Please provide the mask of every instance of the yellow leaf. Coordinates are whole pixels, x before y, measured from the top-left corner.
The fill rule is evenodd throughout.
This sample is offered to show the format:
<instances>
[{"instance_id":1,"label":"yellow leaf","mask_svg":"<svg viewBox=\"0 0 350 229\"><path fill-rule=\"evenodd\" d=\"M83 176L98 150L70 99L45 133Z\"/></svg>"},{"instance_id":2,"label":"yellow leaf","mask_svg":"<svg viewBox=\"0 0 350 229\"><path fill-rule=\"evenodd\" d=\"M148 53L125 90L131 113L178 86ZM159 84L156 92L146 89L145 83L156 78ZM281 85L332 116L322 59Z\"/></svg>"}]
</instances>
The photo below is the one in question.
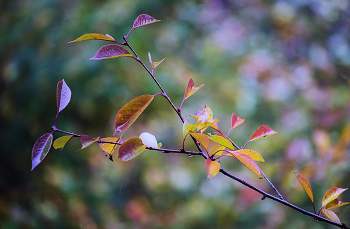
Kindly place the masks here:
<instances>
[{"instance_id":1,"label":"yellow leaf","mask_svg":"<svg viewBox=\"0 0 350 229\"><path fill-rule=\"evenodd\" d=\"M117 144L105 143L100 143L99 145L101 149L109 154L112 154L117 146ZM106 138L101 138L100 140L104 141L113 142L118 142L119 140L119 138L112 137L108 137Z\"/></svg>"},{"instance_id":2,"label":"yellow leaf","mask_svg":"<svg viewBox=\"0 0 350 229\"><path fill-rule=\"evenodd\" d=\"M220 170L220 163L216 161L212 161L209 157L206 160L205 167L206 165L207 175L208 179L212 179L213 177L217 175Z\"/></svg>"},{"instance_id":3,"label":"yellow leaf","mask_svg":"<svg viewBox=\"0 0 350 229\"><path fill-rule=\"evenodd\" d=\"M235 157L249 169L257 175L262 179L263 178L259 168L252 158L242 153L235 151L229 151L229 154L226 155L230 156Z\"/></svg>"},{"instance_id":4,"label":"yellow leaf","mask_svg":"<svg viewBox=\"0 0 350 229\"><path fill-rule=\"evenodd\" d=\"M325 207L327 209L335 208L349 204L349 202L341 202L337 197L336 199L327 204Z\"/></svg>"},{"instance_id":5,"label":"yellow leaf","mask_svg":"<svg viewBox=\"0 0 350 229\"><path fill-rule=\"evenodd\" d=\"M93 39L109 41L116 41L110 36L106 36L101 34L93 33L89 33L91 34L87 34L83 35L78 38L74 40L69 42L69 43L81 41L88 40L93 40Z\"/></svg>"},{"instance_id":6,"label":"yellow leaf","mask_svg":"<svg viewBox=\"0 0 350 229\"><path fill-rule=\"evenodd\" d=\"M209 145L209 138L206 134L194 133L190 133L190 135L196 139L205 149L208 149Z\"/></svg>"},{"instance_id":7,"label":"yellow leaf","mask_svg":"<svg viewBox=\"0 0 350 229\"><path fill-rule=\"evenodd\" d=\"M69 140L74 136L71 135L67 135L69 136L63 136L59 138L58 138L54 141L53 146L56 149L60 149L62 150Z\"/></svg>"},{"instance_id":8,"label":"yellow leaf","mask_svg":"<svg viewBox=\"0 0 350 229\"><path fill-rule=\"evenodd\" d=\"M265 161L259 153L255 151L248 149L241 149L236 151L237 152L239 152L248 156L252 158L253 160L258 161L265 162Z\"/></svg>"},{"instance_id":9,"label":"yellow leaf","mask_svg":"<svg viewBox=\"0 0 350 229\"><path fill-rule=\"evenodd\" d=\"M222 145L218 145L214 146L211 150L211 155L216 154L214 155L220 156L218 155L222 155L224 149L225 151L226 147Z\"/></svg>"},{"instance_id":10,"label":"yellow leaf","mask_svg":"<svg viewBox=\"0 0 350 229\"><path fill-rule=\"evenodd\" d=\"M339 219L336 214L332 211L327 209L321 209L322 214L327 218L331 220L336 222L341 223Z\"/></svg>"},{"instance_id":11,"label":"yellow leaf","mask_svg":"<svg viewBox=\"0 0 350 229\"><path fill-rule=\"evenodd\" d=\"M309 197L312 202L314 202L313 194L311 186L308 180L303 176L299 174L295 174L299 182Z\"/></svg>"},{"instance_id":12,"label":"yellow leaf","mask_svg":"<svg viewBox=\"0 0 350 229\"><path fill-rule=\"evenodd\" d=\"M209 139L220 144L221 145L226 147L227 148L234 150L234 146L233 145L229 139L221 135L214 135L209 138Z\"/></svg>"},{"instance_id":13,"label":"yellow leaf","mask_svg":"<svg viewBox=\"0 0 350 229\"><path fill-rule=\"evenodd\" d=\"M336 188L338 187L333 187L327 191L324 196L322 200L322 207L326 206L327 204L331 202L337 198L338 198L339 195L346 190L348 189L346 188L347 189Z\"/></svg>"}]
</instances>

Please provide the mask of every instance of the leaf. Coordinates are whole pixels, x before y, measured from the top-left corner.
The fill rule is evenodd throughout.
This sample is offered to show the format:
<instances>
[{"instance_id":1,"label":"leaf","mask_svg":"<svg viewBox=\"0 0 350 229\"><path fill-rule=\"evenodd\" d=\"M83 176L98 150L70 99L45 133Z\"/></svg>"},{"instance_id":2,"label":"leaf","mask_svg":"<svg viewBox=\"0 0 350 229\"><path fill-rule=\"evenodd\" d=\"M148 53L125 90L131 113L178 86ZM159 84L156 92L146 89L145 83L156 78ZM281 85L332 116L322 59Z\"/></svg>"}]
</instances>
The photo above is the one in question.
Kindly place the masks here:
<instances>
[{"instance_id":1,"label":"leaf","mask_svg":"<svg viewBox=\"0 0 350 229\"><path fill-rule=\"evenodd\" d=\"M116 116L115 125L115 134L127 129L129 127L134 123L139 116L146 108L151 102L153 100L154 96L155 95L143 95L134 99L122 107L119 111Z\"/></svg>"},{"instance_id":2,"label":"leaf","mask_svg":"<svg viewBox=\"0 0 350 229\"><path fill-rule=\"evenodd\" d=\"M227 156L231 156L235 157L249 169L257 175L262 179L263 178L259 168L252 158L242 153L235 151L230 151L228 155L227 153Z\"/></svg>"},{"instance_id":3,"label":"leaf","mask_svg":"<svg viewBox=\"0 0 350 229\"><path fill-rule=\"evenodd\" d=\"M70 102L71 96L71 91L70 89L65 82L63 78L62 80L58 82L57 87L56 97L57 101L57 113L58 113L64 109L68 104Z\"/></svg>"},{"instance_id":4,"label":"leaf","mask_svg":"<svg viewBox=\"0 0 350 229\"><path fill-rule=\"evenodd\" d=\"M263 125L259 127L254 133L251 137L249 141L251 141L261 138L268 137L268 136L276 134L278 132L276 132L272 129L269 127L265 125Z\"/></svg>"},{"instance_id":5,"label":"leaf","mask_svg":"<svg viewBox=\"0 0 350 229\"><path fill-rule=\"evenodd\" d=\"M299 182L309 197L312 203L314 202L313 194L311 186L308 180L303 176L299 174L295 174Z\"/></svg>"},{"instance_id":6,"label":"leaf","mask_svg":"<svg viewBox=\"0 0 350 229\"><path fill-rule=\"evenodd\" d=\"M122 161L127 161L132 159L137 156L141 153L146 149L146 144L145 146L140 138L130 138L121 145L120 146L118 149L117 154L118 154L118 158L121 158Z\"/></svg>"},{"instance_id":7,"label":"leaf","mask_svg":"<svg viewBox=\"0 0 350 229\"><path fill-rule=\"evenodd\" d=\"M152 69L154 69L166 59L164 57L163 59L157 62L152 62Z\"/></svg>"},{"instance_id":8,"label":"leaf","mask_svg":"<svg viewBox=\"0 0 350 229\"><path fill-rule=\"evenodd\" d=\"M126 49L118 45L114 44L109 44L100 48L97 52L90 60L97 60L110 58L127 57L133 57L133 55L129 53Z\"/></svg>"},{"instance_id":9,"label":"leaf","mask_svg":"<svg viewBox=\"0 0 350 229\"><path fill-rule=\"evenodd\" d=\"M220 144L221 145L227 147L225 148L233 149L234 151L234 147L230 140L225 137L221 135L212 135L209 139Z\"/></svg>"},{"instance_id":10,"label":"leaf","mask_svg":"<svg viewBox=\"0 0 350 229\"><path fill-rule=\"evenodd\" d=\"M347 190L347 188L345 189L334 187L333 187L327 191L324 196L322 200L322 207L326 206L327 204L331 202L337 198L338 198L339 195L346 190Z\"/></svg>"},{"instance_id":11,"label":"leaf","mask_svg":"<svg viewBox=\"0 0 350 229\"><path fill-rule=\"evenodd\" d=\"M209 138L206 134L196 133L190 133L190 135L196 139L205 149L208 149L209 145Z\"/></svg>"},{"instance_id":12,"label":"leaf","mask_svg":"<svg viewBox=\"0 0 350 229\"><path fill-rule=\"evenodd\" d=\"M59 138L58 138L54 141L53 146L56 149L60 149L62 150L66 144L67 144L69 140L73 138L73 136L71 135L67 135L69 136L63 136Z\"/></svg>"},{"instance_id":13,"label":"leaf","mask_svg":"<svg viewBox=\"0 0 350 229\"><path fill-rule=\"evenodd\" d=\"M194 82L192 78L190 78L187 86L185 92L184 96L184 100L191 96L192 95L197 91L203 87L205 85L203 84L198 87L194 87Z\"/></svg>"},{"instance_id":14,"label":"leaf","mask_svg":"<svg viewBox=\"0 0 350 229\"><path fill-rule=\"evenodd\" d=\"M194 124L192 124L188 123L186 118L184 119L183 128L183 137L186 137L189 132L190 131L194 131L196 129L196 125Z\"/></svg>"},{"instance_id":15,"label":"leaf","mask_svg":"<svg viewBox=\"0 0 350 229\"><path fill-rule=\"evenodd\" d=\"M112 154L117 146L118 146L117 144L107 143L100 143L99 145L100 147L103 151L109 153L107 154ZM101 138L100 140L104 141L113 142L118 142L119 140L119 138L112 137L108 137L106 138Z\"/></svg>"},{"instance_id":16,"label":"leaf","mask_svg":"<svg viewBox=\"0 0 350 229\"><path fill-rule=\"evenodd\" d=\"M31 158L32 162L32 170L43 160L49 151L51 147L52 143L53 137L52 133L47 133L39 137L39 138L35 143L32 150L32 154Z\"/></svg>"},{"instance_id":17,"label":"leaf","mask_svg":"<svg viewBox=\"0 0 350 229\"><path fill-rule=\"evenodd\" d=\"M257 161L265 162L265 161L259 153L255 151L248 149L241 149L236 151L237 152L239 152L243 154L248 156L254 160Z\"/></svg>"},{"instance_id":18,"label":"leaf","mask_svg":"<svg viewBox=\"0 0 350 229\"><path fill-rule=\"evenodd\" d=\"M238 126L244 122L245 120L246 119L242 119L238 116L234 114L236 113L232 113L231 120L231 129L232 129Z\"/></svg>"},{"instance_id":19,"label":"leaf","mask_svg":"<svg viewBox=\"0 0 350 229\"><path fill-rule=\"evenodd\" d=\"M138 27L149 24L161 21L159 20L158 20L146 14L142 14L138 16L134 22L133 26L131 30L132 30Z\"/></svg>"},{"instance_id":20,"label":"leaf","mask_svg":"<svg viewBox=\"0 0 350 229\"><path fill-rule=\"evenodd\" d=\"M95 138L92 137L88 135L80 135L80 139L82 146L81 150L82 149L83 149L98 141L99 139L99 137Z\"/></svg>"},{"instance_id":21,"label":"leaf","mask_svg":"<svg viewBox=\"0 0 350 229\"><path fill-rule=\"evenodd\" d=\"M207 127L211 127L216 130L219 131L219 129L216 123L220 122L219 121L217 118L213 119L213 113L209 106L203 106L203 107L202 111L200 111L196 112L196 115L189 115L193 118L197 119L196 126L198 131L199 129L201 132L205 131Z\"/></svg>"},{"instance_id":22,"label":"leaf","mask_svg":"<svg viewBox=\"0 0 350 229\"><path fill-rule=\"evenodd\" d=\"M155 136L147 132L142 133L139 137L142 140L143 144L147 146L147 147L158 148L158 144L156 139Z\"/></svg>"},{"instance_id":23,"label":"leaf","mask_svg":"<svg viewBox=\"0 0 350 229\"><path fill-rule=\"evenodd\" d=\"M333 211L325 209L321 209L322 214L327 218L331 220L336 222L341 223L338 217Z\"/></svg>"},{"instance_id":24,"label":"leaf","mask_svg":"<svg viewBox=\"0 0 350 229\"><path fill-rule=\"evenodd\" d=\"M342 202L337 198L335 199L329 203L324 207L327 209L336 208L341 206L349 204L349 202Z\"/></svg>"},{"instance_id":25,"label":"leaf","mask_svg":"<svg viewBox=\"0 0 350 229\"><path fill-rule=\"evenodd\" d=\"M206 160L205 165L207 173L207 177L208 179L212 179L213 177L217 175L220 170L220 163L217 161L213 161L208 157Z\"/></svg>"},{"instance_id":26,"label":"leaf","mask_svg":"<svg viewBox=\"0 0 350 229\"><path fill-rule=\"evenodd\" d=\"M218 155L216 156L222 155L222 154L226 148L225 146L219 144L219 145L214 146L211 150L210 154L213 155L213 154Z\"/></svg>"},{"instance_id":27,"label":"leaf","mask_svg":"<svg viewBox=\"0 0 350 229\"><path fill-rule=\"evenodd\" d=\"M107 34L105 35L107 36L100 34L94 33L91 33L83 35L76 39L72 41L68 42L69 43L81 41L88 40L100 40L111 41L115 41L114 38Z\"/></svg>"}]
</instances>

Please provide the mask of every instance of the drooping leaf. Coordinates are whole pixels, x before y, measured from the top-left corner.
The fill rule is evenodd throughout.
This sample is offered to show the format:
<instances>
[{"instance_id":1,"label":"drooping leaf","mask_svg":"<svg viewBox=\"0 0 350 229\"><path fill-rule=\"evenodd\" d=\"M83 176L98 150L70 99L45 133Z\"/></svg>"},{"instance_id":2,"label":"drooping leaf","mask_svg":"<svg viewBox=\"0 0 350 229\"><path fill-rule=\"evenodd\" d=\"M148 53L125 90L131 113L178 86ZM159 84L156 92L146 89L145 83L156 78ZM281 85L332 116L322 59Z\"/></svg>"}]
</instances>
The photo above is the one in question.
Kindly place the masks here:
<instances>
[{"instance_id":1,"label":"drooping leaf","mask_svg":"<svg viewBox=\"0 0 350 229\"><path fill-rule=\"evenodd\" d=\"M155 95L143 95L134 99L122 107L119 111L116 116L115 125L115 134L124 130L125 130L133 124L139 116L146 108L151 102L153 100L154 96Z\"/></svg>"},{"instance_id":2,"label":"drooping leaf","mask_svg":"<svg viewBox=\"0 0 350 229\"><path fill-rule=\"evenodd\" d=\"M313 192L310 184L308 180L303 176L299 174L295 174L299 182L309 197L312 203L314 202Z\"/></svg>"},{"instance_id":3,"label":"drooping leaf","mask_svg":"<svg viewBox=\"0 0 350 229\"><path fill-rule=\"evenodd\" d=\"M227 147L225 148L233 149L234 151L234 147L230 140L225 137L226 136L220 135L212 135L209 139L220 144L221 145Z\"/></svg>"},{"instance_id":4,"label":"drooping leaf","mask_svg":"<svg viewBox=\"0 0 350 229\"><path fill-rule=\"evenodd\" d=\"M346 190L347 190L347 188L345 189L334 187L333 187L327 191L324 196L322 200L322 207L326 206L329 203L338 198L339 195Z\"/></svg>"},{"instance_id":5,"label":"drooping leaf","mask_svg":"<svg viewBox=\"0 0 350 229\"><path fill-rule=\"evenodd\" d=\"M107 154L112 154L117 146L118 146L117 144L107 143L100 143L99 145L100 147L103 151L109 153ZM112 137L108 137L106 138L101 138L100 140L104 141L113 142L118 142L119 140L119 138Z\"/></svg>"},{"instance_id":6,"label":"drooping leaf","mask_svg":"<svg viewBox=\"0 0 350 229\"><path fill-rule=\"evenodd\" d=\"M147 147L158 148L158 144L156 139L155 136L147 132L142 133L139 137L142 140L143 144L147 146Z\"/></svg>"},{"instance_id":7,"label":"drooping leaf","mask_svg":"<svg viewBox=\"0 0 350 229\"><path fill-rule=\"evenodd\" d=\"M109 44L100 48L97 52L90 60L97 60L110 58L127 57L133 57L133 55L129 53L126 49L118 45L114 44Z\"/></svg>"},{"instance_id":8,"label":"drooping leaf","mask_svg":"<svg viewBox=\"0 0 350 229\"><path fill-rule=\"evenodd\" d=\"M235 157L249 169L257 175L262 179L263 178L259 168L252 158L242 153L235 151L230 151L229 154L226 155Z\"/></svg>"},{"instance_id":9,"label":"drooping leaf","mask_svg":"<svg viewBox=\"0 0 350 229\"><path fill-rule=\"evenodd\" d=\"M135 21L131 30L132 30L138 27L149 24L161 21L159 20L158 20L146 14L142 14L138 16Z\"/></svg>"},{"instance_id":10,"label":"drooping leaf","mask_svg":"<svg viewBox=\"0 0 350 229\"><path fill-rule=\"evenodd\" d=\"M236 151L237 152L239 152L248 156L252 158L253 160L258 161L265 162L265 161L261 155L257 152L249 149L241 149Z\"/></svg>"},{"instance_id":11,"label":"drooping leaf","mask_svg":"<svg viewBox=\"0 0 350 229\"><path fill-rule=\"evenodd\" d=\"M209 143L209 139L208 135L199 133L190 133L190 135L194 138L206 149L208 149Z\"/></svg>"},{"instance_id":12,"label":"drooping leaf","mask_svg":"<svg viewBox=\"0 0 350 229\"><path fill-rule=\"evenodd\" d=\"M197 91L203 87L205 85L203 84L198 87L194 87L194 82L192 78L190 78L187 86L185 92L184 96L184 100L191 96L192 95Z\"/></svg>"},{"instance_id":13,"label":"drooping leaf","mask_svg":"<svg viewBox=\"0 0 350 229\"><path fill-rule=\"evenodd\" d=\"M49 151L51 147L53 138L53 136L51 133L47 133L43 135L35 142L35 143L32 150L32 154L31 158L32 162L32 170L43 160Z\"/></svg>"},{"instance_id":14,"label":"drooping leaf","mask_svg":"<svg viewBox=\"0 0 350 229\"><path fill-rule=\"evenodd\" d=\"M225 151L226 147L222 145L219 144L219 145L214 146L211 150L210 154L212 155L215 154L217 156L222 155L224 149Z\"/></svg>"},{"instance_id":15,"label":"drooping leaf","mask_svg":"<svg viewBox=\"0 0 350 229\"><path fill-rule=\"evenodd\" d=\"M118 149L118 158L121 158L122 161L127 161L132 159L137 156L141 153L146 149L146 144L145 146L140 138L130 138L121 145L120 146Z\"/></svg>"},{"instance_id":16,"label":"drooping leaf","mask_svg":"<svg viewBox=\"0 0 350 229\"><path fill-rule=\"evenodd\" d=\"M217 161L213 161L208 157L206 160L205 165L207 173L207 177L208 179L212 179L213 177L217 175L220 170L220 163Z\"/></svg>"},{"instance_id":17,"label":"drooping leaf","mask_svg":"<svg viewBox=\"0 0 350 229\"><path fill-rule=\"evenodd\" d=\"M266 137L272 135L276 134L278 132L276 132L272 129L269 127L265 125L263 125L259 127L254 133L251 137L249 141L252 141L257 139Z\"/></svg>"},{"instance_id":18,"label":"drooping leaf","mask_svg":"<svg viewBox=\"0 0 350 229\"><path fill-rule=\"evenodd\" d=\"M327 218L331 220L336 222L341 223L338 217L333 211L326 209L321 209L322 214Z\"/></svg>"},{"instance_id":19,"label":"drooping leaf","mask_svg":"<svg viewBox=\"0 0 350 229\"><path fill-rule=\"evenodd\" d=\"M349 202L342 202L337 198L335 199L329 203L324 207L327 209L336 208L341 206L349 204Z\"/></svg>"},{"instance_id":20,"label":"drooping leaf","mask_svg":"<svg viewBox=\"0 0 350 229\"><path fill-rule=\"evenodd\" d=\"M186 137L189 132L190 131L194 131L196 129L196 125L194 124L192 124L188 123L186 118L184 119L183 128L183 137Z\"/></svg>"},{"instance_id":21,"label":"drooping leaf","mask_svg":"<svg viewBox=\"0 0 350 229\"><path fill-rule=\"evenodd\" d=\"M86 34L81 36L78 38L74 40L69 42L69 43L81 41L88 40L93 40L93 39L97 40L114 41L115 41L114 38L107 34L105 35L94 33L89 33L91 34Z\"/></svg>"},{"instance_id":22,"label":"drooping leaf","mask_svg":"<svg viewBox=\"0 0 350 229\"><path fill-rule=\"evenodd\" d=\"M95 138L92 137L88 135L80 135L80 139L82 146L81 150L82 149L83 149L98 141L99 139L99 137Z\"/></svg>"},{"instance_id":23,"label":"drooping leaf","mask_svg":"<svg viewBox=\"0 0 350 229\"><path fill-rule=\"evenodd\" d=\"M71 96L71 91L70 89L65 82L63 78L62 80L58 82L57 87L56 97L57 101L57 113L58 113L64 109L68 104L70 102Z\"/></svg>"},{"instance_id":24,"label":"drooping leaf","mask_svg":"<svg viewBox=\"0 0 350 229\"><path fill-rule=\"evenodd\" d=\"M71 135L67 135L69 136L63 136L59 138L58 138L54 141L53 146L56 149L60 149L62 150L66 144L67 144L69 140L73 138L73 136Z\"/></svg>"}]
</instances>

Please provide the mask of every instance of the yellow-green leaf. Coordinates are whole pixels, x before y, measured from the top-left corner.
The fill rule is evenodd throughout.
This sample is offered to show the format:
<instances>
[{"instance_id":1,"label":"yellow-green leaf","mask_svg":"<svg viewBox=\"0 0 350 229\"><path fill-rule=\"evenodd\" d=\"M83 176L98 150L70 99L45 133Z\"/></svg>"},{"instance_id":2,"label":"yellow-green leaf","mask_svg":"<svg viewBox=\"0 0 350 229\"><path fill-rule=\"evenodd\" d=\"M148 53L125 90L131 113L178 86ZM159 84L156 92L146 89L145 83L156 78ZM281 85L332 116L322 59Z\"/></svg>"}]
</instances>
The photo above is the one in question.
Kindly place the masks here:
<instances>
[{"instance_id":1,"label":"yellow-green leaf","mask_svg":"<svg viewBox=\"0 0 350 229\"><path fill-rule=\"evenodd\" d=\"M183 137L186 137L189 132L190 131L194 131L196 129L196 125L194 124L192 124L188 123L186 118L184 119L183 128Z\"/></svg>"},{"instance_id":2,"label":"yellow-green leaf","mask_svg":"<svg viewBox=\"0 0 350 229\"><path fill-rule=\"evenodd\" d=\"M81 41L88 40L93 40L93 39L97 40L114 41L116 41L110 36L106 36L101 34L93 33L89 33L91 34L87 34L83 35L78 38L74 40L69 42L69 43Z\"/></svg>"},{"instance_id":3,"label":"yellow-green leaf","mask_svg":"<svg viewBox=\"0 0 350 229\"><path fill-rule=\"evenodd\" d=\"M120 146L118 149L118 158L121 158L122 161L127 161L132 159L140 154L146 149L146 144L145 146L140 138L130 138L121 145Z\"/></svg>"},{"instance_id":4,"label":"yellow-green leaf","mask_svg":"<svg viewBox=\"0 0 350 229\"><path fill-rule=\"evenodd\" d=\"M312 189L310 184L308 180L303 176L299 174L295 174L299 182L309 197L312 203L313 201L314 203L314 199Z\"/></svg>"},{"instance_id":5,"label":"yellow-green leaf","mask_svg":"<svg viewBox=\"0 0 350 229\"><path fill-rule=\"evenodd\" d=\"M336 222L341 223L338 217L333 211L326 209L321 209L322 214L327 218L331 220Z\"/></svg>"},{"instance_id":6,"label":"yellow-green leaf","mask_svg":"<svg viewBox=\"0 0 350 229\"><path fill-rule=\"evenodd\" d=\"M212 161L209 157L206 159L205 168L206 166L207 175L208 179L212 179L213 177L217 175L220 170L220 163L216 161Z\"/></svg>"},{"instance_id":7,"label":"yellow-green leaf","mask_svg":"<svg viewBox=\"0 0 350 229\"><path fill-rule=\"evenodd\" d=\"M345 189L334 187L333 187L327 191L324 196L322 200L322 207L326 206L327 204L331 202L337 198L338 198L339 195L346 190L347 190L347 188Z\"/></svg>"},{"instance_id":8,"label":"yellow-green leaf","mask_svg":"<svg viewBox=\"0 0 350 229\"><path fill-rule=\"evenodd\" d=\"M265 161L259 153L255 151L248 149L241 149L236 151L237 152L239 152L248 156L252 158L253 160L258 161L265 162Z\"/></svg>"},{"instance_id":9,"label":"yellow-green leaf","mask_svg":"<svg viewBox=\"0 0 350 229\"><path fill-rule=\"evenodd\" d=\"M209 139L220 144L221 145L227 147L225 148L233 149L234 151L234 147L233 145L229 139L221 135L212 135Z\"/></svg>"},{"instance_id":10,"label":"yellow-green leaf","mask_svg":"<svg viewBox=\"0 0 350 229\"><path fill-rule=\"evenodd\" d=\"M56 149L60 149L62 150L69 140L73 138L73 136L71 135L67 135L69 136L63 136L59 138L58 138L54 141L53 146Z\"/></svg>"}]
</instances>

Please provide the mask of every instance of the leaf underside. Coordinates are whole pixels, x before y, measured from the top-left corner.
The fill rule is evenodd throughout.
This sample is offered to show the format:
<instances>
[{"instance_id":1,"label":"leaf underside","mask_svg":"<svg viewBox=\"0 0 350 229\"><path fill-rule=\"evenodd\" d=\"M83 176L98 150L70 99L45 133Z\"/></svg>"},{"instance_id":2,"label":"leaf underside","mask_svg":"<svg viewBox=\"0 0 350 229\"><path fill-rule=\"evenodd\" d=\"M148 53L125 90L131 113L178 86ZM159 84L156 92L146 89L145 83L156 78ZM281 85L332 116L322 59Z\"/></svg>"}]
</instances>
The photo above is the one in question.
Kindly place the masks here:
<instances>
[{"instance_id":1,"label":"leaf underside","mask_svg":"<svg viewBox=\"0 0 350 229\"><path fill-rule=\"evenodd\" d=\"M35 143L32 150L32 154L31 158L32 162L32 170L45 158L51 147L52 143L53 136L51 133L47 133L43 135L35 142Z\"/></svg>"},{"instance_id":2,"label":"leaf underside","mask_svg":"<svg viewBox=\"0 0 350 229\"><path fill-rule=\"evenodd\" d=\"M126 49L118 45L114 44L109 44L100 48L97 52L90 60L97 60L110 58L127 57L133 57L133 55L129 53Z\"/></svg>"},{"instance_id":3,"label":"leaf underside","mask_svg":"<svg viewBox=\"0 0 350 229\"><path fill-rule=\"evenodd\" d=\"M57 98L57 113L61 112L68 104L70 102L71 96L71 91L67 84L65 83L64 79L60 81L59 81L57 85L56 100Z\"/></svg>"}]
</instances>

